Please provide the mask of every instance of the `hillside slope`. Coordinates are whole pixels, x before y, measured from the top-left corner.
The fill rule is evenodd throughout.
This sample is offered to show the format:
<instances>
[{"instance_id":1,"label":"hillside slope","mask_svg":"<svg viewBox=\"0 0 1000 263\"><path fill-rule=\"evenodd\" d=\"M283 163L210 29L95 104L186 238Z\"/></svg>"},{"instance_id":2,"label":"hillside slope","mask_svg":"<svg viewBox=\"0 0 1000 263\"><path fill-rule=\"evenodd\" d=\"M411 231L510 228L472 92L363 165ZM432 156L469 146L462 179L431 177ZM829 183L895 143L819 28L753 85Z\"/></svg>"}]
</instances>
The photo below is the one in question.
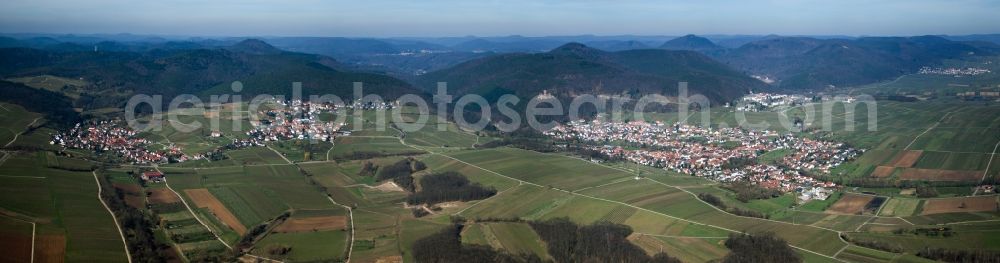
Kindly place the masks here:
<instances>
[{"instance_id":1,"label":"hillside slope","mask_svg":"<svg viewBox=\"0 0 1000 263\"><path fill-rule=\"evenodd\" d=\"M765 85L703 55L690 51L650 50L634 50L615 52L606 52L575 43L570 43L545 53L519 53L498 55L466 62L451 68L426 74L419 79L422 87L433 87L434 82L443 81L448 82L450 91L456 94L479 94L491 99L503 94L515 94L522 98L530 98L545 90L559 97L570 97L581 94L620 94L627 93L633 95L655 94L676 95L678 82L688 82L692 93L700 93L717 102L729 101L751 89L764 89Z\"/></svg>"},{"instance_id":2,"label":"hillside slope","mask_svg":"<svg viewBox=\"0 0 1000 263\"><path fill-rule=\"evenodd\" d=\"M228 88L231 81L242 81L244 88L241 93L246 99L259 94L290 95L292 82L303 82L303 94L335 94L349 100L353 90L353 82L363 82L366 93L393 98L403 94L422 92L403 81L384 75L346 71L335 59L323 56L282 51L258 40L246 40L235 45L221 48L181 50L156 50L148 52L58 52L21 48L0 49L0 75L5 78L21 76L33 76L45 74L73 78L82 78L93 84L92 90L116 90L122 97L100 103L94 107L121 106L124 98L133 94L160 94L168 98L181 94L206 95L224 93L234 93Z\"/></svg>"},{"instance_id":3,"label":"hillside slope","mask_svg":"<svg viewBox=\"0 0 1000 263\"><path fill-rule=\"evenodd\" d=\"M660 46L661 49L676 50L684 50L697 51L709 55L716 55L720 54L724 51L723 47L717 45L708 39L694 35L687 35L667 41Z\"/></svg>"},{"instance_id":4,"label":"hillside slope","mask_svg":"<svg viewBox=\"0 0 1000 263\"><path fill-rule=\"evenodd\" d=\"M901 75L916 72L921 67L939 65L944 59L961 59L966 57L993 54L990 50L977 47L968 43L952 41L937 36L919 36L917 37L867 37L855 39L819 39L800 37L772 37L746 44L719 57L723 62L750 74L768 76L778 80L780 87L791 89L857 85L892 79Z\"/></svg>"}]
</instances>

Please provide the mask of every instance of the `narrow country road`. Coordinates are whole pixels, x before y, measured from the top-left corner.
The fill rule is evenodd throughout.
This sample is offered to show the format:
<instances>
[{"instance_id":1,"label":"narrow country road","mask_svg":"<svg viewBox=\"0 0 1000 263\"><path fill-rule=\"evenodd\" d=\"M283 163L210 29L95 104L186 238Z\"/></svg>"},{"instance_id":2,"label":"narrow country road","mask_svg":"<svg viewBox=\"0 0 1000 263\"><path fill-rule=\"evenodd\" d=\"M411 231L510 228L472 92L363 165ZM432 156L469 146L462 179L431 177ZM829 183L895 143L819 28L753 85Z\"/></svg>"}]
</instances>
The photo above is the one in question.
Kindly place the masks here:
<instances>
[{"instance_id":1,"label":"narrow country road","mask_svg":"<svg viewBox=\"0 0 1000 263\"><path fill-rule=\"evenodd\" d=\"M101 195L102 195L103 191L101 183L97 176L96 171L91 171L98 189L97 197L98 199L111 216L121 238L126 254L129 263L133 262L128 245L123 232L119 223L115 215L103 199Z\"/></svg>"}]
</instances>

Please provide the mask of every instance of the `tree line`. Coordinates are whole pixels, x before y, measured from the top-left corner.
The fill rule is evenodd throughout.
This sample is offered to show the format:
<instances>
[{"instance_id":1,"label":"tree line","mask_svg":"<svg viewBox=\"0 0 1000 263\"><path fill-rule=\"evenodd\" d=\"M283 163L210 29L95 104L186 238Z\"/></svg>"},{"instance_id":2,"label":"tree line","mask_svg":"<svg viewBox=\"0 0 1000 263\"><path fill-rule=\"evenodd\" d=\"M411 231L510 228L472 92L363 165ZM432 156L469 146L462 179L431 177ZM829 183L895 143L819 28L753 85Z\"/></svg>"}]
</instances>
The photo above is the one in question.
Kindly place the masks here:
<instances>
[{"instance_id":1,"label":"tree line","mask_svg":"<svg viewBox=\"0 0 1000 263\"><path fill-rule=\"evenodd\" d=\"M885 251L895 253L902 253L903 249L901 245L893 243L883 241L867 239L859 239L853 238L845 234L841 234L841 236L844 240L856 245L873 249Z\"/></svg>"},{"instance_id":2,"label":"tree line","mask_svg":"<svg viewBox=\"0 0 1000 263\"><path fill-rule=\"evenodd\" d=\"M411 174L420 170L416 168L425 169L426 165L412 158L406 158L385 167L377 168L377 172L374 178L378 181L392 180L392 181L405 190L412 193L415 189L414 179Z\"/></svg>"},{"instance_id":3,"label":"tree line","mask_svg":"<svg viewBox=\"0 0 1000 263\"><path fill-rule=\"evenodd\" d=\"M735 193L736 195L736 199L742 202L746 203L752 200L763 199L768 199L780 196L782 194L780 190L766 188L743 181L735 182L721 185L722 187Z\"/></svg>"},{"instance_id":4,"label":"tree line","mask_svg":"<svg viewBox=\"0 0 1000 263\"><path fill-rule=\"evenodd\" d=\"M125 204L124 199L125 193L118 189L113 187L108 177L106 175L100 176L102 192L101 197L112 211L122 228L122 230L125 235L129 251L134 260L138 262L166 262L172 255L167 252L169 245L156 239L152 230L156 225L152 216L144 213L140 210Z\"/></svg>"},{"instance_id":5,"label":"tree line","mask_svg":"<svg viewBox=\"0 0 1000 263\"><path fill-rule=\"evenodd\" d=\"M527 223L544 242L548 253L554 262L657 262L672 263L681 261L662 252L650 256L641 248L630 242L627 237L634 234L629 226L605 222L600 222L590 225L580 226L566 218L556 218L543 221L535 221L512 218L479 219L472 221L459 217L452 217L452 224L439 232L416 241L413 246L413 254L416 262L541 262L546 261L534 255L512 254L502 250L495 250L488 246L461 243L461 232L464 225L470 222L505 222ZM769 232L751 234L743 233L732 233L723 244L731 251L718 262L728 263L749 262L769 263L774 262L802 262L800 255L782 239ZM981 255L975 259L984 259Z\"/></svg>"},{"instance_id":6,"label":"tree line","mask_svg":"<svg viewBox=\"0 0 1000 263\"><path fill-rule=\"evenodd\" d=\"M917 253L917 256L939 261L952 262L1000 262L1000 252L993 251L975 250L947 249L948 248L925 248Z\"/></svg>"},{"instance_id":7,"label":"tree line","mask_svg":"<svg viewBox=\"0 0 1000 263\"><path fill-rule=\"evenodd\" d=\"M399 152L391 153L383 151L354 151L349 154L338 155L333 157L334 160L342 161L371 159L376 158L398 156L405 156L423 154L427 152L421 151L413 150L411 151Z\"/></svg>"},{"instance_id":8,"label":"tree line","mask_svg":"<svg viewBox=\"0 0 1000 263\"><path fill-rule=\"evenodd\" d=\"M763 232L765 233L751 234L742 233L738 234L730 234L729 238L725 241L725 246L730 249L730 253L722 259L722 263L734 263L747 262L766 263L773 262L777 263L794 262L802 262L800 256L782 239L769 232Z\"/></svg>"},{"instance_id":9,"label":"tree line","mask_svg":"<svg viewBox=\"0 0 1000 263\"><path fill-rule=\"evenodd\" d=\"M507 146L540 152L554 152L559 150L551 139L539 132L529 127L523 127L523 128L507 133L498 132L490 132L490 134L501 139L491 141L484 143L475 145L474 148L494 148Z\"/></svg>"},{"instance_id":10,"label":"tree line","mask_svg":"<svg viewBox=\"0 0 1000 263\"><path fill-rule=\"evenodd\" d=\"M534 255L516 255L510 254L504 251L497 251L488 246L465 244L461 244L461 231L464 225L458 224L453 224L436 233L418 240L412 246L413 255L415 262L461 262L465 263L492 262L502 262L506 263L523 262L528 263L543 262L540 258Z\"/></svg>"},{"instance_id":11,"label":"tree line","mask_svg":"<svg viewBox=\"0 0 1000 263\"><path fill-rule=\"evenodd\" d=\"M125 193L117 188L113 187L108 176L103 174L99 176L101 191L101 197L111 210L118 221L125 237L129 252L135 262L159 263L174 260L179 260L172 251L170 245L156 238L152 230L158 228L156 221L157 215L151 211L146 213L139 209L127 205L124 200Z\"/></svg>"}]
</instances>

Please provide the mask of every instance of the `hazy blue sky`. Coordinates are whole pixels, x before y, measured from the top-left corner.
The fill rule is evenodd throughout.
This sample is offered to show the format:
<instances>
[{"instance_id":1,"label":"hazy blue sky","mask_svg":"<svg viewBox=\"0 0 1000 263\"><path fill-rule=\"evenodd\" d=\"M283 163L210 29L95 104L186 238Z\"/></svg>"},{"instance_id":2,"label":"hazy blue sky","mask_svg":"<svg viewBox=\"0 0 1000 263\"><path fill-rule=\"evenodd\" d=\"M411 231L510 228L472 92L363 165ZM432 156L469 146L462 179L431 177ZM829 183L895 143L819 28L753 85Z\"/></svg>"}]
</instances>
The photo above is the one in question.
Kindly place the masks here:
<instances>
[{"instance_id":1,"label":"hazy blue sky","mask_svg":"<svg viewBox=\"0 0 1000 263\"><path fill-rule=\"evenodd\" d=\"M265 35L282 36L415 36L505 35L516 34L532 36L586 34L608 35L625 34L659 35L700 34L795 34L898 35L1000 33L1000 1L974 0L942 1L921 0L753 1L640 1L620 0L533 1L517 0L495 1L392 0L388 1L336 1L304 0L300 1L240 0L205 1L183 0L1 0L0 5L0 32L91 33L124 33L227 36Z\"/></svg>"}]
</instances>

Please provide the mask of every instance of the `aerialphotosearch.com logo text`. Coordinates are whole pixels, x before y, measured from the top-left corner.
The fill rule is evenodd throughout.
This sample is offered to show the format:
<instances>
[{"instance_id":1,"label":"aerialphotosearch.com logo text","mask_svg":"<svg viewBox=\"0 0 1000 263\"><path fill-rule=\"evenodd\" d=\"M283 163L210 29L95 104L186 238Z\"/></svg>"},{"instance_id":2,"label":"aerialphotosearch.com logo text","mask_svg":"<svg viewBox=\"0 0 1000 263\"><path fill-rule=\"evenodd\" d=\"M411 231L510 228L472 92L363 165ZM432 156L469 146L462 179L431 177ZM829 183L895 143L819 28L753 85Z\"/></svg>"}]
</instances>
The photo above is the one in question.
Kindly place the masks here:
<instances>
[{"instance_id":1,"label":"aerialphotosearch.com logo text","mask_svg":"<svg viewBox=\"0 0 1000 263\"><path fill-rule=\"evenodd\" d=\"M493 103L478 94L466 94L456 99L447 92L447 83L439 82L430 102L418 94L406 94L389 101L376 94L365 94L363 82L355 82L353 86L353 98L347 102L335 94L313 95L303 98L301 82L293 82L291 96L262 94L245 101L242 95L243 83L236 81L230 84L232 94L210 95L208 105L198 96L187 94L177 96L169 100L167 109L163 109L164 99L162 95L135 95L126 103L125 118L131 128L142 131L161 130L167 125L180 132L191 132L204 128L219 131L223 121L228 121L233 132L243 131L244 120L259 124L261 109L275 109L287 111L304 110L294 104L305 102L314 105L327 105L334 109L333 123L345 124L350 120L352 129L360 131L366 121L363 117L366 105L391 105L391 107L367 107L375 111L374 130L381 131L388 129L385 113L391 114L392 125L404 132L418 131L424 128L432 116L440 120L451 119L465 130L481 131L491 124L499 131L509 132L522 128L524 124L538 131L545 131L557 125L552 116L564 116L563 120L574 121L583 119L581 108L588 105L611 121L646 120L646 108L652 105L672 106L681 122L709 127L713 124L710 109L720 105L712 105L707 97L700 94L689 94L688 83L678 82L676 98L653 93L636 98L603 94L589 94L575 95L565 107L564 101L546 93L527 99L523 114L514 108L526 100L511 94L502 95ZM748 120L746 112L733 110L735 126L756 129L780 129L788 131L800 131L803 123L818 123L821 129L832 130L834 118L840 120L845 131L854 131L855 107L864 104L868 131L877 131L877 106L875 98L868 95L827 97L803 103L794 107L801 110L802 115L794 118L787 115L790 106L777 111L777 123L762 120L754 122ZM223 120L219 114L207 115L195 110L229 103L241 106L234 107L219 107L219 111L230 110L231 116ZM467 116L470 105L475 105L477 121L469 122ZM188 118L188 122L183 121L185 115L205 115L209 123L203 123L203 118ZM405 120L403 116L405 108L408 114L417 113L417 120ZM439 131L447 130L447 122L434 121ZM842 105L842 111L835 112L836 105ZM430 111L432 104L436 108L433 115ZM149 107L140 112L139 107Z\"/></svg>"}]
</instances>

